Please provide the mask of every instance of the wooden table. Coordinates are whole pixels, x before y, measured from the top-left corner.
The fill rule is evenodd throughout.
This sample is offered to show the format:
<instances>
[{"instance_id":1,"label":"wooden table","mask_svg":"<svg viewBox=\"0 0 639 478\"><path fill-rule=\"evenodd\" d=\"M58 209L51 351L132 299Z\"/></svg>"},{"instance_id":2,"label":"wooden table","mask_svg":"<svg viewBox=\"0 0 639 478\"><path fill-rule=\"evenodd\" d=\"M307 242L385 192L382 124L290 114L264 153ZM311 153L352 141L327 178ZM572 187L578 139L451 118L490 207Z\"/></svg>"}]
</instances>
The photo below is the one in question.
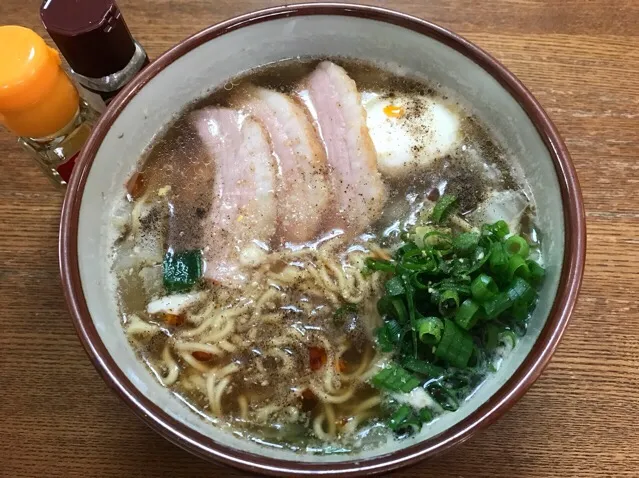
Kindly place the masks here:
<instances>
[{"instance_id":1,"label":"wooden table","mask_svg":"<svg viewBox=\"0 0 639 478\"><path fill-rule=\"evenodd\" d=\"M532 90L562 132L580 175L588 221L588 258L580 302L564 339L548 369L528 394L501 421L451 453L394 474L399 477L639 477L639 280L639 163L637 156L639 136L639 1L519 0L504 1L476 0L399 0L395 2L372 2L427 18L465 36L496 56ZM3 312L0 329L0 477L165 477L246 476L242 473L204 462L175 447L146 427L103 383L86 356L74 332L61 291L57 259L58 223L63 194L55 191L10 135L0 131L0 308ZM279 0L122 0L118 1L131 29L153 58L191 33L238 13L278 4ZM40 0L0 0L0 22L25 25L43 33L38 14Z\"/></svg>"}]
</instances>

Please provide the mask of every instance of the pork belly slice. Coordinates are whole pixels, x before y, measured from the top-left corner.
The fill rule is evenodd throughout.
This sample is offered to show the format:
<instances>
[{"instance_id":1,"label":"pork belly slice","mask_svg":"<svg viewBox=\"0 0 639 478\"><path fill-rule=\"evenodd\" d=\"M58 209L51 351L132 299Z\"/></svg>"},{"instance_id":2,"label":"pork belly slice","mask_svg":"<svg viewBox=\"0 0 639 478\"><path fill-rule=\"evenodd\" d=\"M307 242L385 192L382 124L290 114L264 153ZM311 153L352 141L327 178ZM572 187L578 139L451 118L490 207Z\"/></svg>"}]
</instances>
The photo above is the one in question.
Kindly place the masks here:
<instances>
[{"instance_id":1,"label":"pork belly slice","mask_svg":"<svg viewBox=\"0 0 639 478\"><path fill-rule=\"evenodd\" d=\"M327 168L324 148L304 107L288 95L264 88L249 85L242 88L232 97L231 104L240 108L260 121L267 131L278 165L278 184L276 192L278 219L276 237L282 242L306 242L316 237L319 232L330 202L330 195L328 181L326 176Z\"/></svg>"},{"instance_id":2,"label":"pork belly slice","mask_svg":"<svg viewBox=\"0 0 639 478\"><path fill-rule=\"evenodd\" d=\"M324 61L319 64L306 80L301 95L315 120L325 147L329 169L329 178L335 199L335 215L334 226L343 229L348 238L360 234L380 217L386 198L386 188L378 171L376 153L366 123L366 113L361 104L360 96L355 83L341 67L329 61Z\"/></svg>"},{"instance_id":3,"label":"pork belly slice","mask_svg":"<svg viewBox=\"0 0 639 478\"><path fill-rule=\"evenodd\" d=\"M239 286L246 282L252 268L257 266L263 261L276 228L276 166L266 131L259 122L232 109L212 107L193 113L193 123L208 152L213 159L215 171L212 206L208 215L202 219L205 267L204 277L222 285Z\"/></svg>"}]
</instances>

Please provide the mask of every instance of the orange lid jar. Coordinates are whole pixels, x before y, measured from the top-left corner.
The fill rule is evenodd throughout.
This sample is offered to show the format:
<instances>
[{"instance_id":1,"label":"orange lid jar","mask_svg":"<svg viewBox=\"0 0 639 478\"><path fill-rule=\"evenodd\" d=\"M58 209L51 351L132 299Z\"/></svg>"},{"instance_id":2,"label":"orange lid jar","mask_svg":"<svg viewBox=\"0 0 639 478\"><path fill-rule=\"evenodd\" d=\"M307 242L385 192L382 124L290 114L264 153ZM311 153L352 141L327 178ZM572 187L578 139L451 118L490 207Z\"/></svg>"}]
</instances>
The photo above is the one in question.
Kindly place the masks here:
<instances>
[{"instance_id":1,"label":"orange lid jar","mask_svg":"<svg viewBox=\"0 0 639 478\"><path fill-rule=\"evenodd\" d=\"M0 26L0 102L0 122L15 134L22 137L41 138L51 136L71 123L79 111L80 101L79 95L74 85L61 67L61 62L59 53L46 45L43 39L32 30L18 26Z\"/></svg>"}]
</instances>

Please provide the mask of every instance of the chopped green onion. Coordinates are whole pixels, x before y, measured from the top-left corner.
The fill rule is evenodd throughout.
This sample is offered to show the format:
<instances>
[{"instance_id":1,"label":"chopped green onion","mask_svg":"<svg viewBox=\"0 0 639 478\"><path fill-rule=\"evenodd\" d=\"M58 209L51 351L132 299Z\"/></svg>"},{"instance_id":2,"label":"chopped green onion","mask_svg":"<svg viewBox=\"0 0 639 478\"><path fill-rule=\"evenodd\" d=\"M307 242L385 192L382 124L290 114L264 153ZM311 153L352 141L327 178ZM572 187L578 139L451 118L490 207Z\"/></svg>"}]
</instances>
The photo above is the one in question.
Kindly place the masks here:
<instances>
[{"instance_id":1,"label":"chopped green onion","mask_svg":"<svg viewBox=\"0 0 639 478\"><path fill-rule=\"evenodd\" d=\"M410 251L403 256L401 260L401 267L410 271L433 272L437 269L437 263L432 257L421 250L417 250L415 251Z\"/></svg>"},{"instance_id":2,"label":"chopped green onion","mask_svg":"<svg viewBox=\"0 0 639 478\"><path fill-rule=\"evenodd\" d=\"M425 376L430 379L442 377L444 374L444 369L428 362L411 357L406 357L402 362L403 367L407 369Z\"/></svg>"},{"instance_id":3,"label":"chopped green onion","mask_svg":"<svg viewBox=\"0 0 639 478\"><path fill-rule=\"evenodd\" d=\"M175 252L170 248L164 256L163 265L163 281L165 289L170 293L177 292L184 292L190 290L198 281L202 274L202 259L200 250L194 250Z\"/></svg>"},{"instance_id":4,"label":"chopped green onion","mask_svg":"<svg viewBox=\"0 0 639 478\"><path fill-rule=\"evenodd\" d=\"M527 258L529 253L529 245L525 238L521 236L517 235L513 235L505 241L505 247L508 253L512 255L516 254L524 258Z\"/></svg>"},{"instance_id":5,"label":"chopped green onion","mask_svg":"<svg viewBox=\"0 0 639 478\"><path fill-rule=\"evenodd\" d=\"M509 259L507 254L502 244L497 242L491 245L489 262L489 266L492 273L501 276L506 274L508 270L508 263Z\"/></svg>"},{"instance_id":6,"label":"chopped green onion","mask_svg":"<svg viewBox=\"0 0 639 478\"><path fill-rule=\"evenodd\" d=\"M533 284L538 285L542 283L545 276L545 269L536 262L529 259L526 263L530 271L530 279Z\"/></svg>"},{"instance_id":7,"label":"chopped green onion","mask_svg":"<svg viewBox=\"0 0 639 478\"><path fill-rule=\"evenodd\" d=\"M506 294L513 303L518 300L520 300L527 304L531 304L535 300L536 292L532 286L525 280L520 277L515 277L511 283L506 291L505 290Z\"/></svg>"},{"instance_id":8,"label":"chopped green onion","mask_svg":"<svg viewBox=\"0 0 639 478\"><path fill-rule=\"evenodd\" d=\"M407 242L399 248L397 250L394 255L397 260L401 259L407 252L415 250L419 250L418 246L412 242Z\"/></svg>"},{"instance_id":9,"label":"chopped green onion","mask_svg":"<svg viewBox=\"0 0 639 478\"><path fill-rule=\"evenodd\" d=\"M502 239L509 234L509 227L507 223L503 220L499 220L493 224L486 224L482 226L482 235L494 235L498 239Z\"/></svg>"},{"instance_id":10,"label":"chopped green onion","mask_svg":"<svg viewBox=\"0 0 639 478\"><path fill-rule=\"evenodd\" d=\"M450 251L453 247L453 237L449 234L438 231L431 231L426 234L423 238L424 248L430 247L436 250L441 251Z\"/></svg>"},{"instance_id":11,"label":"chopped green onion","mask_svg":"<svg viewBox=\"0 0 639 478\"><path fill-rule=\"evenodd\" d=\"M458 256L467 256L474 252L478 246L480 237L478 233L472 232L465 232L456 236L453 241L453 248L455 252Z\"/></svg>"},{"instance_id":12,"label":"chopped green onion","mask_svg":"<svg viewBox=\"0 0 639 478\"><path fill-rule=\"evenodd\" d=\"M511 311L511 314L514 319L521 322L525 321L528 317L530 307L528 302L524 300L519 299L514 301Z\"/></svg>"},{"instance_id":13,"label":"chopped green onion","mask_svg":"<svg viewBox=\"0 0 639 478\"><path fill-rule=\"evenodd\" d=\"M415 413L410 405L402 404L394 411L388 421L388 427L395 432L402 432L405 430L410 433L411 432L418 432L422 425L432 420L433 416L431 411L427 408L423 408L419 412Z\"/></svg>"},{"instance_id":14,"label":"chopped green onion","mask_svg":"<svg viewBox=\"0 0 639 478\"><path fill-rule=\"evenodd\" d=\"M417 335L416 316L416 312L414 300L414 290L412 286L408 277L403 277L406 291L406 295L408 306L409 319L411 328L411 332L413 341L413 349L416 357L418 352Z\"/></svg>"},{"instance_id":15,"label":"chopped green onion","mask_svg":"<svg viewBox=\"0 0 639 478\"><path fill-rule=\"evenodd\" d=\"M378 302L378 312L383 316L387 316L395 318L399 321L400 324L406 324L409 318L407 309L402 298L401 297L383 296Z\"/></svg>"},{"instance_id":16,"label":"chopped green onion","mask_svg":"<svg viewBox=\"0 0 639 478\"><path fill-rule=\"evenodd\" d=\"M401 367L395 366L389 366L376 374L371 381L376 388L385 389L390 391L408 393L418 386L420 385L420 380Z\"/></svg>"},{"instance_id":17,"label":"chopped green onion","mask_svg":"<svg viewBox=\"0 0 639 478\"><path fill-rule=\"evenodd\" d=\"M451 411L456 411L459 407L459 402L448 389L439 383L433 382L427 386L427 391L432 397L444 410Z\"/></svg>"},{"instance_id":18,"label":"chopped green onion","mask_svg":"<svg viewBox=\"0 0 639 478\"><path fill-rule=\"evenodd\" d=\"M444 221L449 214L450 214L457 204L457 196L449 194L444 194L446 195L441 196L437 202L434 207L431 215L431 219L435 224L439 224Z\"/></svg>"},{"instance_id":19,"label":"chopped green onion","mask_svg":"<svg viewBox=\"0 0 639 478\"><path fill-rule=\"evenodd\" d=\"M377 343L382 352L392 352L396 346L401 340L403 333L403 328L396 320L387 320L376 332Z\"/></svg>"},{"instance_id":20,"label":"chopped green onion","mask_svg":"<svg viewBox=\"0 0 639 478\"><path fill-rule=\"evenodd\" d=\"M411 276L411 282L413 286L419 289L427 289L431 284L430 274L426 271L421 271L416 273Z\"/></svg>"},{"instance_id":21,"label":"chopped green onion","mask_svg":"<svg viewBox=\"0 0 639 478\"><path fill-rule=\"evenodd\" d=\"M394 316L394 308L392 304L393 298L387 295L384 295L378 300L377 305L377 310L380 316L384 317L385 316Z\"/></svg>"},{"instance_id":22,"label":"chopped green onion","mask_svg":"<svg viewBox=\"0 0 639 478\"><path fill-rule=\"evenodd\" d=\"M466 367L473 351L473 341L470 335L464 330L459 327L452 321L448 319L444 319L444 329L441 340L435 350L435 355L440 358L450 363L452 366L460 368Z\"/></svg>"},{"instance_id":23,"label":"chopped green onion","mask_svg":"<svg viewBox=\"0 0 639 478\"><path fill-rule=\"evenodd\" d=\"M483 303L483 307L486 314L489 319L493 319L496 318L512 306L513 302L506 293L499 293L494 296Z\"/></svg>"},{"instance_id":24,"label":"chopped green onion","mask_svg":"<svg viewBox=\"0 0 639 478\"><path fill-rule=\"evenodd\" d=\"M461 327L466 330L470 330L477 322L480 316L480 311L481 309L479 305L471 299L466 299L460 306L455 316L455 322Z\"/></svg>"},{"instance_id":25,"label":"chopped green onion","mask_svg":"<svg viewBox=\"0 0 639 478\"><path fill-rule=\"evenodd\" d=\"M467 272L470 274L478 270L489 260L490 256L490 249L487 249L479 245L475 250L473 254L471 266Z\"/></svg>"},{"instance_id":26,"label":"chopped green onion","mask_svg":"<svg viewBox=\"0 0 639 478\"><path fill-rule=\"evenodd\" d=\"M497 286L494 280L489 275L485 274L481 274L472 281L471 286L471 292L474 299L478 301L482 302L494 296L499 291Z\"/></svg>"},{"instance_id":27,"label":"chopped green onion","mask_svg":"<svg viewBox=\"0 0 639 478\"><path fill-rule=\"evenodd\" d=\"M443 291L448 290L457 292L460 295L471 295L471 288L461 280L448 279L444 279L433 286L436 288Z\"/></svg>"},{"instance_id":28,"label":"chopped green onion","mask_svg":"<svg viewBox=\"0 0 639 478\"><path fill-rule=\"evenodd\" d=\"M396 266L389 261L370 258L366 258L365 263L366 267L371 270L389 272L393 272Z\"/></svg>"},{"instance_id":29,"label":"chopped green onion","mask_svg":"<svg viewBox=\"0 0 639 478\"><path fill-rule=\"evenodd\" d=\"M385 322L375 332L377 350L392 354L391 366L381 371L370 380L375 387L396 392L407 393L429 380L424 386L427 392L447 410L457 410L459 400L467 395L483 379L485 371L491 367L491 355L500 343L515 344L516 334L524 335L528 319L537 299L537 289L545 274L543 267L528 258L531 247L521 235L509 236L508 224L503 221L481 226L481 234L470 232L456 233L453 229L439 226L456 205L456 198L450 197L441 199L432 211L429 224L407 231L402 236L403 242L393 255L393 260L367 258L365 271L379 270L391 274L385 283L385 294L378 300L377 307ZM398 433L412 433L433 417L433 411L426 408L417 412L409 406L394 405L389 426ZM335 312L337 317L355 310L349 303Z\"/></svg>"},{"instance_id":30,"label":"chopped green onion","mask_svg":"<svg viewBox=\"0 0 639 478\"><path fill-rule=\"evenodd\" d=\"M505 346L508 341L510 345L510 349L514 348L517 342L517 338L514 332L513 332L509 330L504 330L504 331L500 333L498 337L498 341L505 344Z\"/></svg>"},{"instance_id":31,"label":"chopped green onion","mask_svg":"<svg viewBox=\"0 0 639 478\"><path fill-rule=\"evenodd\" d=\"M503 239L505 236L509 234L509 227L507 223L503 220L499 220L493 224L492 227L493 232L499 239Z\"/></svg>"},{"instance_id":32,"label":"chopped green onion","mask_svg":"<svg viewBox=\"0 0 639 478\"><path fill-rule=\"evenodd\" d=\"M459 296L456 290L446 290L441 293L438 301L438 305L440 313L445 317L453 316L459 306Z\"/></svg>"},{"instance_id":33,"label":"chopped green onion","mask_svg":"<svg viewBox=\"0 0 639 478\"><path fill-rule=\"evenodd\" d=\"M405 426L407 420L412 413L412 408L404 403L392 414L388 422L388 426L392 431L396 431Z\"/></svg>"},{"instance_id":34,"label":"chopped green onion","mask_svg":"<svg viewBox=\"0 0 639 478\"><path fill-rule=\"evenodd\" d=\"M395 276L388 280L385 284L385 289L388 295L393 296L398 296L404 294L405 292L404 282L401 277Z\"/></svg>"},{"instance_id":35,"label":"chopped green onion","mask_svg":"<svg viewBox=\"0 0 639 478\"><path fill-rule=\"evenodd\" d=\"M488 323L484 331L484 336L483 338L486 349L491 352L498 346L499 342L500 327L493 323Z\"/></svg>"},{"instance_id":36,"label":"chopped green onion","mask_svg":"<svg viewBox=\"0 0 639 478\"><path fill-rule=\"evenodd\" d=\"M430 409L426 408L422 408L419 413L419 418L422 423L426 423L430 422L433 418L433 415Z\"/></svg>"},{"instance_id":37,"label":"chopped green onion","mask_svg":"<svg viewBox=\"0 0 639 478\"><path fill-rule=\"evenodd\" d=\"M443 322L439 318L430 316L420 319L416 321L416 328L419 339L424 343L431 345L436 345L440 341L443 328Z\"/></svg>"},{"instance_id":38,"label":"chopped green onion","mask_svg":"<svg viewBox=\"0 0 639 478\"><path fill-rule=\"evenodd\" d=\"M528 279L530 276L530 271L527 264L525 260L522 256L518 255L511 255L508 261L508 278L511 279L516 276L523 277L521 278Z\"/></svg>"}]
</instances>

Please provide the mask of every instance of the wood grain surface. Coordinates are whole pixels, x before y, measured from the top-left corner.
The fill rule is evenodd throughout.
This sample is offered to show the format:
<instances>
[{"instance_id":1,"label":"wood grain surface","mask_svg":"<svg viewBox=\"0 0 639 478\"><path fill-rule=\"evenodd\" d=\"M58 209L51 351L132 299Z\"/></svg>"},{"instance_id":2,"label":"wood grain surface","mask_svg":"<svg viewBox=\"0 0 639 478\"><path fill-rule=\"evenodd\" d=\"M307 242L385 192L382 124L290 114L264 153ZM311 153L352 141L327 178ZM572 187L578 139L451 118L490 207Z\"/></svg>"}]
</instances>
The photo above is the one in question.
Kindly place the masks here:
<instances>
[{"instance_id":1,"label":"wood grain surface","mask_svg":"<svg viewBox=\"0 0 639 478\"><path fill-rule=\"evenodd\" d=\"M627 0L428 0L371 1L425 18L460 33L497 57L531 89L561 130L579 172L587 212L588 244L586 271L579 303L569 328L550 366L528 394L495 425L446 455L392 474L397 477L639 477L639 274L639 160L639 1ZM174 446L147 428L104 384L89 361L76 336L62 296L57 257L59 213L63 199L5 130L0 131L0 372L0 477L167 477L246 476L242 472L207 463ZM118 1L132 32L154 58L178 41L204 27L243 12L278 4L277 0L122 0ZM43 33L38 14L40 0L0 0L0 24L22 24Z\"/></svg>"}]
</instances>

